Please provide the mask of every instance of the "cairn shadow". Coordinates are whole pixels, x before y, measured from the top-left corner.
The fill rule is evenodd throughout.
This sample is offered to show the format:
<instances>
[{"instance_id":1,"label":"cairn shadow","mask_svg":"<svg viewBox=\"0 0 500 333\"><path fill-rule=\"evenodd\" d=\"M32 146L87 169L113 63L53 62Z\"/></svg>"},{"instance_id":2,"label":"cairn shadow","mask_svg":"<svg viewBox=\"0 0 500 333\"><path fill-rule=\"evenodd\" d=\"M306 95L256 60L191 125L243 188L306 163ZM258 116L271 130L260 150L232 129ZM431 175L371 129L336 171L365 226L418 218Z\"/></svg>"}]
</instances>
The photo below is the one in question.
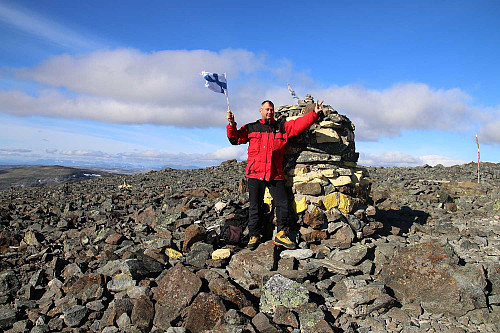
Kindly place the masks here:
<instances>
[{"instance_id":1,"label":"cairn shadow","mask_svg":"<svg viewBox=\"0 0 500 333\"><path fill-rule=\"evenodd\" d=\"M407 206L403 206L399 209L390 209L386 210L382 209L378 209L374 219L383 223L383 229L379 233L385 236L397 233L399 235L403 233L408 233L413 225L416 224L422 225L426 224L430 214L424 211L411 209L411 208Z\"/></svg>"}]
</instances>

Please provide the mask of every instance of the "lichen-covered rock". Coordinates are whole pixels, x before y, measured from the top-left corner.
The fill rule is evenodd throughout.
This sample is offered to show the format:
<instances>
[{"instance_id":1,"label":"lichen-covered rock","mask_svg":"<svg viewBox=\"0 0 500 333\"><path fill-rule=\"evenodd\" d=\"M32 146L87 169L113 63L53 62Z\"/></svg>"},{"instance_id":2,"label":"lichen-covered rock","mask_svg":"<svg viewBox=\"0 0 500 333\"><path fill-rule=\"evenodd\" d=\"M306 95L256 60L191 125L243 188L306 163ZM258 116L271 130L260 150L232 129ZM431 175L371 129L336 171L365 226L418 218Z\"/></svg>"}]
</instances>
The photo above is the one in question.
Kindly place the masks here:
<instances>
[{"instance_id":1,"label":"lichen-covered rock","mask_svg":"<svg viewBox=\"0 0 500 333\"><path fill-rule=\"evenodd\" d=\"M226 309L221 299L216 294L200 292L189 307L187 311L187 315L185 321L185 328L191 332L201 332L212 329L221 319L223 319L226 312Z\"/></svg>"},{"instance_id":2,"label":"lichen-covered rock","mask_svg":"<svg viewBox=\"0 0 500 333\"><path fill-rule=\"evenodd\" d=\"M309 298L309 292L304 286L279 274L274 274L263 287L260 300L260 311L272 315L278 306L283 306L289 309L294 309L308 302Z\"/></svg>"},{"instance_id":3,"label":"lichen-covered rock","mask_svg":"<svg viewBox=\"0 0 500 333\"><path fill-rule=\"evenodd\" d=\"M81 300L85 303L91 301L101 298L104 292L105 282L104 276L100 274L93 274L91 275L86 275L81 277L73 283L63 285L63 291L67 294Z\"/></svg>"},{"instance_id":4,"label":"lichen-covered rock","mask_svg":"<svg viewBox=\"0 0 500 333\"><path fill-rule=\"evenodd\" d=\"M209 284L209 288L211 292L223 299L233 304L240 309L251 305L251 302L247 298L244 293L226 279L222 278L216 278L218 279L211 280Z\"/></svg>"}]
</instances>

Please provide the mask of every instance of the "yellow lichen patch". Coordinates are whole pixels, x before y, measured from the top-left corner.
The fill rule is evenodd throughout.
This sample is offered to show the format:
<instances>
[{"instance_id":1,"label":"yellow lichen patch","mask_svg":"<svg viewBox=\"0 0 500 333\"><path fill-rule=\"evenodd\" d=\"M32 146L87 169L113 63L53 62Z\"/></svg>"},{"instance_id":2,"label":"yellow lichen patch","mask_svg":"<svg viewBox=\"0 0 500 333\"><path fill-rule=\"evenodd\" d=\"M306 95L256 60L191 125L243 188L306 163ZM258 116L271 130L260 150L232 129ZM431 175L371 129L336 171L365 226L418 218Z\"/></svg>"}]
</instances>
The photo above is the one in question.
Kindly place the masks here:
<instances>
[{"instance_id":1,"label":"yellow lichen patch","mask_svg":"<svg viewBox=\"0 0 500 333\"><path fill-rule=\"evenodd\" d=\"M338 196L338 192L334 192L325 196L323 200L323 204L326 210L330 210L330 209L338 206L339 204Z\"/></svg>"},{"instance_id":2,"label":"yellow lichen patch","mask_svg":"<svg viewBox=\"0 0 500 333\"><path fill-rule=\"evenodd\" d=\"M225 259L230 257L231 253L230 249L226 249L228 248L224 249L218 249L213 252L212 253L212 259L214 260Z\"/></svg>"},{"instance_id":3,"label":"yellow lichen patch","mask_svg":"<svg viewBox=\"0 0 500 333\"><path fill-rule=\"evenodd\" d=\"M182 257L182 253L171 248L167 248L165 251L167 255L171 258L177 258Z\"/></svg>"},{"instance_id":4,"label":"yellow lichen patch","mask_svg":"<svg viewBox=\"0 0 500 333\"><path fill-rule=\"evenodd\" d=\"M293 203L293 207L297 214L305 211L306 209L307 211L307 202L305 197L303 197L303 198L299 200L295 200Z\"/></svg>"},{"instance_id":5,"label":"yellow lichen patch","mask_svg":"<svg viewBox=\"0 0 500 333\"><path fill-rule=\"evenodd\" d=\"M338 209L342 212L347 214L351 212L353 208L354 203L351 197L342 193L339 193L339 202Z\"/></svg>"}]
</instances>

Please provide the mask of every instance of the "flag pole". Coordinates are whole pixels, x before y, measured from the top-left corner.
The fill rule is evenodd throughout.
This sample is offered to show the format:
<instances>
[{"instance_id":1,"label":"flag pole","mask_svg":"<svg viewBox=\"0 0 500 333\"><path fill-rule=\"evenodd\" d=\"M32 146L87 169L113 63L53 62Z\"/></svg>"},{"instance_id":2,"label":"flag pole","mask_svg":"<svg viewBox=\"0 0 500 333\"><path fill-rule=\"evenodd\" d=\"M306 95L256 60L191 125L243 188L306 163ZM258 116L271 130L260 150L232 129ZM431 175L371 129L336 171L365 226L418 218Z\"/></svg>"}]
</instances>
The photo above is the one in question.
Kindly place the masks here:
<instances>
[{"instance_id":1,"label":"flag pole","mask_svg":"<svg viewBox=\"0 0 500 333\"><path fill-rule=\"evenodd\" d=\"M225 91L225 92L227 104L228 110L230 110L229 98L228 97L228 92L227 85ZM225 79L226 77L226 83L227 81L227 76L225 72L224 75Z\"/></svg>"}]
</instances>

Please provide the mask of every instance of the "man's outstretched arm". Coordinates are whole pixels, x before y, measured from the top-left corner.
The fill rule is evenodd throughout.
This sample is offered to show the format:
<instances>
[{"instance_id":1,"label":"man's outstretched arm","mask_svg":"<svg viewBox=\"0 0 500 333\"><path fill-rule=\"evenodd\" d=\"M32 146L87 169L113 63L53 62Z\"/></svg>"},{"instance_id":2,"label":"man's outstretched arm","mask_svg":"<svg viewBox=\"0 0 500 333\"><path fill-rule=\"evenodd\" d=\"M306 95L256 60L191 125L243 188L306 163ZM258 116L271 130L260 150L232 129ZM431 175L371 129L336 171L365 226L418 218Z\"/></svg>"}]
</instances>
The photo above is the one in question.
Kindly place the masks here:
<instances>
[{"instance_id":1,"label":"man's outstretched arm","mask_svg":"<svg viewBox=\"0 0 500 333\"><path fill-rule=\"evenodd\" d=\"M314 112L311 112L301 117L294 120L287 121L285 124L285 129L289 137L295 136L299 134L308 128L319 119L319 113L323 111L323 100L320 104L317 100L315 107Z\"/></svg>"},{"instance_id":2,"label":"man's outstretched arm","mask_svg":"<svg viewBox=\"0 0 500 333\"><path fill-rule=\"evenodd\" d=\"M237 128L237 124L234 119L234 116L230 110L228 110L227 113L227 119L229 123L226 127L227 131L227 136L231 144L234 145L244 144L248 142L248 131L245 125L239 130Z\"/></svg>"}]
</instances>

